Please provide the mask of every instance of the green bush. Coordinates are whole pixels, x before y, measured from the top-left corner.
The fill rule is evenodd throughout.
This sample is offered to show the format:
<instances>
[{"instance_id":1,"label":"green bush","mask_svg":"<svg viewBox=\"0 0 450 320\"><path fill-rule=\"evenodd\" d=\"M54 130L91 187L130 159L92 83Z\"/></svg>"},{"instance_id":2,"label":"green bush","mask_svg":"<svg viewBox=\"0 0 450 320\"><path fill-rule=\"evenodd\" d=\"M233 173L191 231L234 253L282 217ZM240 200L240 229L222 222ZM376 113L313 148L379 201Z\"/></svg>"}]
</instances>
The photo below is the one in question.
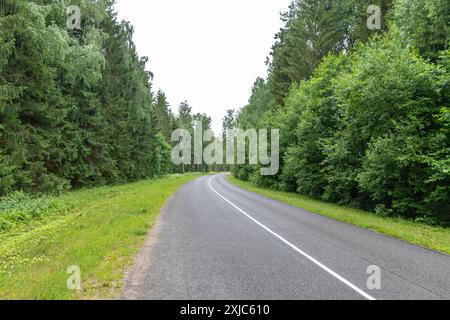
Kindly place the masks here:
<instances>
[{"instance_id":1,"label":"green bush","mask_svg":"<svg viewBox=\"0 0 450 320\"><path fill-rule=\"evenodd\" d=\"M20 225L26 225L28 222L43 219L51 215L56 214L61 215L67 213L69 209L73 207L73 204L66 202L62 202L53 197L44 196L38 197L34 197L22 192L15 192L7 196L0 198L0 232L6 232Z\"/></svg>"}]
</instances>

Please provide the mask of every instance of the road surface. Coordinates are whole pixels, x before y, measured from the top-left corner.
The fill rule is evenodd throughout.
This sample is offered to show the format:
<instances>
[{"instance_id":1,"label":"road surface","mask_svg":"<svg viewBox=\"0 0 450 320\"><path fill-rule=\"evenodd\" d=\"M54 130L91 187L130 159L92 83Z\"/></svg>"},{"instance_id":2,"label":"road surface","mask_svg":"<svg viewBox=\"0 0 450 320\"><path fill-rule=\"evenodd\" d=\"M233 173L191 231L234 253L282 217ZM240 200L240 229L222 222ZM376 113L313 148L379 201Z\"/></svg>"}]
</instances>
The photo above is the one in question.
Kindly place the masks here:
<instances>
[{"instance_id":1,"label":"road surface","mask_svg":"<svg viewBox=\"0 0 450 320\"><path fill-rule=\"evenodd\" d=\"M144 248L126 278L126 285L121 299L175 299L180 300L191 299L264 300L268 299L307 300L325 299L329 300L450 299L450 256L435 252L275 201L241 189L231 184L225 175L215 175L194 180L181 188L167 203ZM379 283L376 276L379 269L381 277ZM373 288L381 283L381 289Z\"/></svg>"}]
</instances>

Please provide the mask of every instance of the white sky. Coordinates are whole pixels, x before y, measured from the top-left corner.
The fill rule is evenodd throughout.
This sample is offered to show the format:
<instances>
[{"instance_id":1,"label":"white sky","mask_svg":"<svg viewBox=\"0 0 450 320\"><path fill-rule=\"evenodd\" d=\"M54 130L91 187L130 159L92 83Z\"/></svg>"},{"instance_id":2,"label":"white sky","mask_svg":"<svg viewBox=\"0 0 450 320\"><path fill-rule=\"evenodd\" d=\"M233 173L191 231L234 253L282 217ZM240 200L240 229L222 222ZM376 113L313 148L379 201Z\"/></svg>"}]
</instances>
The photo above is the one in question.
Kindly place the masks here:
<instances>
[{"instance_id":1,"label":"white sky","mask_svg":"<svg viewBox=\"0 0 450 320\"><path fill-rule=\"evenodd\" d=\"M149 57L147 68L155 74L153 85L155 93L160 87L166 94L175 114L181 101L187 100L195 113L204 112L213 118L213 130L217 133L221 132L222 119L227 109L239 109L247 103L254 80L259 76L266 76L267 71L264 63L274 41L274 36L281 27L280 13L287 10L291 0L117 0L116 9L119 14L119 19L130 21L135 29L134 39L139 55Z\"/></svg>"}]
</instances>

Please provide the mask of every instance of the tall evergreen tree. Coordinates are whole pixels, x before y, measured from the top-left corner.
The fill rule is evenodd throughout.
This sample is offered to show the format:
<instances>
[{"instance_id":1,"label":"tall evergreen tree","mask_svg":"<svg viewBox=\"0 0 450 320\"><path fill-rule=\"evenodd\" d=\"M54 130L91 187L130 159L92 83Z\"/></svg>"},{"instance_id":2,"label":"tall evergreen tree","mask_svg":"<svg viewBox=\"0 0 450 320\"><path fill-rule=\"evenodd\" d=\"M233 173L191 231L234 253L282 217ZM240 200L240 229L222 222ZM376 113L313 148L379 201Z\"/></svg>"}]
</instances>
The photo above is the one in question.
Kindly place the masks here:
<instances>
[{"instance_id":1,"label":"tall evergreen tree","mask_svg":"<svg viewBox=\"0 0 450 320\"><path fill-rule=\"evenodd\" d=\"M1 0L0 12L0 196L15 190L34 192L58 192L69 187L79 187L129 181L161 175L171 171L169 145L172 130L177 126L164 94L160 92L155 99L151 86L152 74L146 70L147 58L139 57L132 39L134 29L128 22L118 22L114 8L114 0L80 0L74 3L80 6L82 14L82 30L66 31L66 12L69 2L58 0ZM190 119L183 119L182 124L192 128L192 116L187 109Z\"/></svg>"}]
</instances>

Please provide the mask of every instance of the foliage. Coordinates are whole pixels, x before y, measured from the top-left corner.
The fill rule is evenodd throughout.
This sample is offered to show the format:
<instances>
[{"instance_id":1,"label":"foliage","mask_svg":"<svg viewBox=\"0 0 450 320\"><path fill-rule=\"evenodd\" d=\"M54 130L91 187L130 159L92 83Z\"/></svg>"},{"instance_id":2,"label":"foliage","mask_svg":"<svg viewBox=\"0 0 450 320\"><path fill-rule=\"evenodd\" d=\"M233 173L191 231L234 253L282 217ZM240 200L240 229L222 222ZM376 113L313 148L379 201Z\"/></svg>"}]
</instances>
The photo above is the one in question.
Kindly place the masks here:
<instances>
[{"instance_id":1,"label":"foliage","mask_svg":"<svg viewBox=\"0 0 450 320\"><path fill-rule=\"evenodd\" d=\"M281 171L276 177L260 177L257 166L241 165L232 167L233 174L240 179L249 180L261 186L295 192L312 197L365 209L384 216L400 216L431 224L450 224L449 157L450 150L449 105L450 63L448 45L449 30L448 25L449 18L448 3L442 1L400 0L380 2L385 19L382 30L370 33L365 25L367 2L358 0L350 1L340 7L338 1L327 7L319 0L293 2L289 12L282 17L286 25L278 36L273 52L273 61L270 66L268 80L258 79L249 104L240 111L235 122L247 128L276 128L281 130ZM316 39L307 39L314 35L303 30L310 25L323 27ZM340 33L327 33L328 28L342 24L349 27ZM321 36L333 41L322 47ZM313 57L314 63L303 64L305 57ZM338 13L327 21L327 10ZM304 5L315 14L307 14Z\"/></svg>"},{"instance_id":2,"label":"foliage","mask_svg":"<svg viewBox=\"0 0 450 320\"><path fill-rule=\"evenodd\" d=\"M435 61L438 57L441 51L447 49L450 43L450 3L446 0L397 0L392 13L392 19L396 26L406 35L425 58L429 58Z\"/></svg>"},{"instance_id":3,"label":"foliage","mask_svg":"<svg viewBox=\"0 0 450 320\"><path fill-rule=\"evenodd\" d=\"M35 222L47 218L50 213L57 212L60 216L67 212L72 207L72 203L66 202L55 201L55 199L50 197L33 197L22 192L16 192L7 196L0 198L0 233L6 232L10 230L18 230L21 226L25 226L32 221Z\"/></svg>"},{"instance_id":4,"label":"foliage","mask_svg":"<svg viewBox=\"0 0 450 320\"><path fill-rule=\"evenodd\" d=\"M171 111L164 93L159 91L155 98L151 86L152 74L145 69L147 58L139 58L132 40L133 28L128 22L118 22L113 8L114 2L107 0L92 1L88 0L78 1L82 14L82 31L66 31L66 9L69 1L53 0L2 0L0 19L0 195L5 195L17 190L29 193L59 193L68 189L130 181L160 176L173 171L169 152L171 133L178 123Z\"/></svg>"},{"instance_id":5,"label":"foliage","mask_svg":"<svg viewBox=\"0 0 450 320\"><path fill-rule=\"evenodd\" d=\"M334 96L334 80L342 70L346 70L349 63L347 55L328 56L317 69L313 78L309 82L304 82L296 89L291 94L286 101L285 134L292 133L284 156L285 164L282 171L282 184L285 190L294 191L316 197L322 197L327 183L323 165L326 156L323 149L325 139L330 138L338 127L339 112L337 102Z\"/></svg>"},{"instance_id":6,"label":"foliage","mask_svg":"<svg viewBox=\"0 0 450 320\"><path fill-rule=\"evenodd\" d=\"M271 91L278 103L283 105L292 85L311 77L320 61L331 52L337 53L346 50L350 50L357 41L365 41L374 33L367 28L367 9L369 5L374 4L381 6L383 17L387 15L391 7L392 0L369 1L365 0L337 0L333 1L323 0L293 0L288 12L282 14L282 20L285 25L276 36L276 41L271 51L272 60L270 67L269 82ZM382 30L386 29L387 23L382 23Z\"/></svg>"}]
</instances>

